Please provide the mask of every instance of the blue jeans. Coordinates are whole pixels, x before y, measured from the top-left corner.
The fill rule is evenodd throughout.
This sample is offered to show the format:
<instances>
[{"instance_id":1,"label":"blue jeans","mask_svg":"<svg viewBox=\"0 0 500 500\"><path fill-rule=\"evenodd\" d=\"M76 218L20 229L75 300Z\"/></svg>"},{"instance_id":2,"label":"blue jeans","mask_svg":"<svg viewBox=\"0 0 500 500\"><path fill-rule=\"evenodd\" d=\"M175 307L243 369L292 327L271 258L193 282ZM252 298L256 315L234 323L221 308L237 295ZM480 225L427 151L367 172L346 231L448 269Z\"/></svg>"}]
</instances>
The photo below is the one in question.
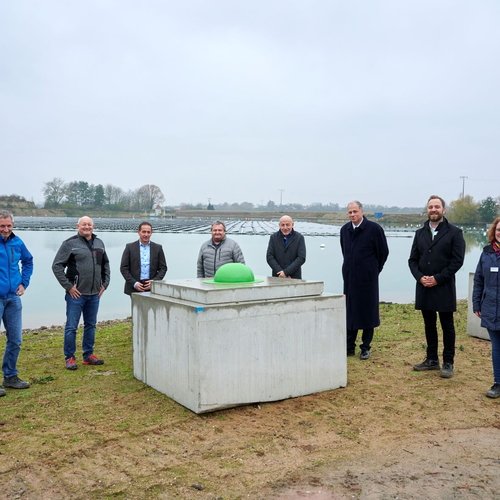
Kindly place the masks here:
<instances>
[{"instance_id":1,"label":"blue jeans","mask_svg":"<svg viewBox=\"0 0 500 500\"><path fill-rule=\"evenodd\" d=\"M489 336L491 341L492 351L492 361L493 367L494 383L500 384L500 330L488 330Z\"/></svg>"},{"instance_id":2,"label":"blue jeans","mask_svg":"<svg viewBox=\"0 0 500 500\"><path fill-rule=\"evenodd\" d=\"M0 298L0 318L3 322L6 332L6 345L2 367L4 378L16 376L18 373L16 366L21 347L22 339L22 305L20 297L14 294L10 294L4 298Z\"/></svg>"},{"instance_id":3,"label":"blue jeans","mask_svg":"<svg viewBox=\"0 0 500 500\"><path fill-rule=\"evenodd\" d=\"M82 295L77 299L73 299L67 292L65 297L66 303L66 322L64 334L64 354L66 359L75 356L76 346L76 334L81 316L83 313L84 326L82 344L83 357L84 359L93 353L98 309L100 300L98 294L90 295Z\"/></svg>"}]
</instances>

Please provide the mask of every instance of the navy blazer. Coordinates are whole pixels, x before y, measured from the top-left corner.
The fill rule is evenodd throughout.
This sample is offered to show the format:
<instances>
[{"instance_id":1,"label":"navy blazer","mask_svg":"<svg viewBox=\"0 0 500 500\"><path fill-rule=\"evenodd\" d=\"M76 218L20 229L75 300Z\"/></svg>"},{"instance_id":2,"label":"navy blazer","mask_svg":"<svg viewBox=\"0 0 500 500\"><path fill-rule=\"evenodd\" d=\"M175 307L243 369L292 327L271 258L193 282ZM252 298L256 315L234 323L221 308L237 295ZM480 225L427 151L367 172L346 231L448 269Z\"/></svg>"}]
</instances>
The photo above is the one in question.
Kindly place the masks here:
<instances>
[{"instance_id":1,"label":"navy blazer","mask_svg":"<svg viewBox=\"0 0 500 500\"><path fill-rule=\"evenodd\" d=\"M141 269L140 260L140 244L138 239L137 241L127 244L122 255L120 271L125 280L124 293L129 295L135 291L134 284L140 280ZM161 245L151 241L150 244L150 272L149 279L154 280L162 280L167 272L167 266L165 256Z\"/></svg>"}]
</instances>

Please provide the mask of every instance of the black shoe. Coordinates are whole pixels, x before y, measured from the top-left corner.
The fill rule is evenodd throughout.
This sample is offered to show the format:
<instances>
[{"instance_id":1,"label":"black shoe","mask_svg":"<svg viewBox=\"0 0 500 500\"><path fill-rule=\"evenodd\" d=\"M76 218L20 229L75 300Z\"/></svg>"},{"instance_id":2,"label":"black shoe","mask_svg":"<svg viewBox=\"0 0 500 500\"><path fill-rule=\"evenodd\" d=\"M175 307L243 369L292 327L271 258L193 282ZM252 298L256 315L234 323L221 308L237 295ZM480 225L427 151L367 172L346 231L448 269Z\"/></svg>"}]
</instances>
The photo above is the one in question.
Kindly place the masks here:
<instances>
[{"instance_id":1,"label":"black shoe","mask_svg":"<svg viewBox=\"0 0 500 500\"><path fill-rule=\"evenodd\" d=\"M486 392L486 396L490 398L496 398L500 397L500 383L494 383L492 387Z\"/></svg>"},{"instance_id":2,"label":"black shoe","mask_svg":"<svg viewBox=\"0 0 500 500\"><path fill-rule=\"evenodd\" d=\"M418 371L439 370L440 368L439 361L435 360L430 360L426 358L422 363L413 366L413 371Z\"/></svg>"},{"instance_id":3,"label":"black shoe","mask_svg":"<svg viewBox=\"0 0 500 500\"><path fill-rule=\"evenodd\" d=\"M446 362L442 365L440 376L443 378L449 378L453 377L454 372L454 368L452 363Z\"/></svg>"},{"instance_id":4,"label":"black shoe","mask_svg":"<svg viewBox=\"0 0 500 500\"><path fill-rule=\"evenodd\" d=\"M1 397L6 395L6 391L3 389L4 388L0 386L0 397Z\"/></svg>"},{"instance_id":5,"label":"black shoe","mask_svg":"<svg viewBox=\"0 0 500 500\"><path fill-rule=\"evenodd\" d=\"M26 389L30 387L29 383L22 380L21 380L17 375L12 377L4 378L3 382L3 386L6 388L21 389Z\"/></svg>"},{"instance_id":6,"label":"black shoe","mask_svg":"<svg viewBox=\"0 0 500 500\"><path fill-rule=\"evenodd\" d=\"M371 352L370 350L362 350L360 354L360 360L368 360L370 358Z\"/></svg>"},{"instance_id":7,"label":"black shoe","mask_svg":"<svg viewBox=\"0 0 500 500\"><path fill-rule=\"evenodd\" d=\"M354 356L355 354L355 350L347 350L347 356Z\"/></svg>"}]
</instances>

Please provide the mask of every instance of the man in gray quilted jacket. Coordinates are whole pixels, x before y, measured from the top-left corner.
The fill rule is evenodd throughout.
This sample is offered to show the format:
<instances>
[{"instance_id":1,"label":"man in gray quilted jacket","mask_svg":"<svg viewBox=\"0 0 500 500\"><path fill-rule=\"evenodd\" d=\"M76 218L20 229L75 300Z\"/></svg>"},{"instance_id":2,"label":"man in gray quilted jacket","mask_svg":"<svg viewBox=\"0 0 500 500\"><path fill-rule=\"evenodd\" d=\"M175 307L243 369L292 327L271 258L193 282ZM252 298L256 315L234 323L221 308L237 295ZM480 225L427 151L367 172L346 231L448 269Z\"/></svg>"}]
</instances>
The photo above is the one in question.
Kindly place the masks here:
<instances>
[{"instance_id":1,"label":"man in gray quilted jacket","mask_svg":"<svg viewBox=\"0 0 500 500\"><path fill-rule=\"evenodd\" d=\"M235 262L245 264L244 256L238 244L233 240L226 237L226 228L224 223L220 221L216 221L211 226L211 230L212 238L201 245L197 263L197 278L209 278L214 276L219 267L227 263Z\"/></svg>"}]
</instances>

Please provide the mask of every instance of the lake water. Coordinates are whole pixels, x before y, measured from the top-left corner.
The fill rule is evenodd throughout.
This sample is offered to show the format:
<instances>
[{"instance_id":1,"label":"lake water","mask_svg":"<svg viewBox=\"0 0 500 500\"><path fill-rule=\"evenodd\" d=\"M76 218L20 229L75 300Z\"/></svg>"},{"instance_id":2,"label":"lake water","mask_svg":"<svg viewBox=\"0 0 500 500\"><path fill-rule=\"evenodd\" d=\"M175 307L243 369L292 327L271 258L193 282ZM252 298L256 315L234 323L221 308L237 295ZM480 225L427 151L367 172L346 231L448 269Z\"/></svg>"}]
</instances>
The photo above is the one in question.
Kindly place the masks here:
<instances>
[{"instance_id":1,"label":"lake water","mask_svg":"<svg viewBox=\"0 0 500 500\"><path fill-rule=\"evenodd\" d=\"M55 254L63 241L75 233L65 231L14 231L21 237L34 256L34 271L31 283L23 299L23 328L37 328L41 326L62 325L65 321L65 310L64 291L52 274L51 265ZM389 258L380 277L380 299L387 302L410 303L414 300L415 281L409 271L407 263L414 233L392 233L388 231ZM303 267L303 278L325 281L325 292L342 294L341 257L339 237L335 236L306 236L307 261ZM120 260L125 244L138 239L135 232L95 232L105 242L111 265L111 283L101 300L98 320L126 318L130 315L130 298L123 293L124 281L119 271ZM163 245L169 269L165 279L183 279L195 277L197 256L201 244L209 238L209 234L159 233L153 235L153 240ZM247 263L257 276L270 276L265 257L269 235L258 235L232 234L228 236L239 242ZM469 240L464 266L457 274L457 294L460 299L467 298L468 272L474 272L482 247ZM300 231L300 223L296 222L296 229Z\"/></svg>"}]
</instances>

